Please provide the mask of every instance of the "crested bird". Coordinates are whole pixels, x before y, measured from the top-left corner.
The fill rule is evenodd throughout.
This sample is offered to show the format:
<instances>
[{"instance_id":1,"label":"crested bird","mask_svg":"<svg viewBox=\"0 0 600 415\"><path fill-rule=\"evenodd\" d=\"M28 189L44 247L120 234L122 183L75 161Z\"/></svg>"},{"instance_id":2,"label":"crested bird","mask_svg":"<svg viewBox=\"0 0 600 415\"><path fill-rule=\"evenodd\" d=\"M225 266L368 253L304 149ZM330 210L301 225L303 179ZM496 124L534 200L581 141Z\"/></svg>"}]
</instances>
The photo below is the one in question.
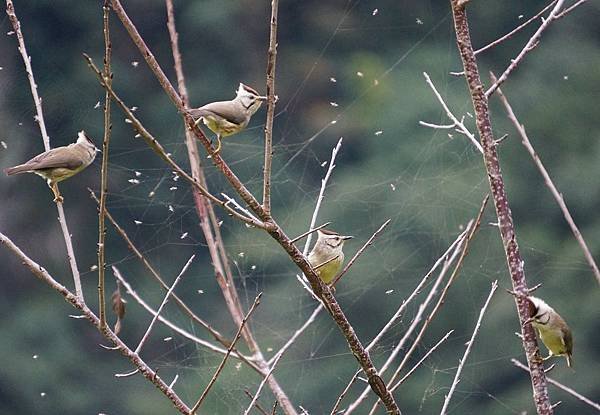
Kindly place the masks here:
<instances>
[{"instance_id":1,"label":"crested bird","mask_svg":"<svg viewBox=\"0 0 600 415\"><path fill-rule=\"evenodd\" d=\"M44 178L54 195L54 202L61 204L64 200L59 191L57 184L58 183L78 173L90 165L94 160L98 150L89 136L83 130L78 133L76 142L68 145L51 149L36 156L24 163L4 170L8 176L23 173L34 173Z\"/></svg>"},{"instance_id":2,"label":"crested bird","mask_svg":"<svg viewBox=\"0 0 600 415\"><path fill-rule=\"evenodd\" d=\"M217 146L215 150L215 154L219 152L221 148L221 139L228 136L239 133L247 126L251 118L261 106L262 102L267 100L267 97L259 95L257 91L247 85L240 83L234 99L229 101L222 101L212 102L198 108L190 109L189 113L195 120L196 125L201 121L212 131L217 135Z\"/></svg>"},{"instance_id":3,"label":"crested bird","mask_svg":"<svg viewBox=\"0 0 600 415\"><path fill-rule=\"evenodd\" d=\"M308 256L308 261L319 277L328 285L337 275L341 269L344 259L343 246L345 241L354 237L341 235L336 232L330 230L320 229L318 233L317 241Z\"/></svg>"}]
</instances>

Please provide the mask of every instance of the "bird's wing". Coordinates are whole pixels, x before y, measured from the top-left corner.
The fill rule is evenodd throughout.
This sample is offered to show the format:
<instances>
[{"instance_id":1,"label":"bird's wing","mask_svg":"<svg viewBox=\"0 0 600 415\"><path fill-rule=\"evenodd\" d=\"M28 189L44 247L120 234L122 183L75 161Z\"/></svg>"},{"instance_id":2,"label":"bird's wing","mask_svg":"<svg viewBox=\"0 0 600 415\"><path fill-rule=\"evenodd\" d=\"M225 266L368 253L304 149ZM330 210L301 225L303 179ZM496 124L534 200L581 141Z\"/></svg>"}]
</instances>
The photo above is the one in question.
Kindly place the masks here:
<instances>
[{"instance_id":1,"label":"bird's wing","mask_svg":"<svg viewBox=\"0 0 600 415\"><path fill-rule=\"evenodd\" d=\"M80 158L69 157L66 151L66 147L59 147L40 154L23 164L22 167L25 167L29 170L37 170L61 167L71 169L75 169L81 166L83 163Z\"/></svg>"},{"instance_id":2,"label":"bird's wing","mask_svg":"<svg viewBox=\"0 0 600 415\"><path fill-rule=\"evenodd\" d=\"M562 337L561 335L561 340L566 350L570 353L572 353L573 345L573 340L571 331L563 328L561 331Z\"/></svg>"},{"instance_id":3,"label":"bird's wing","mask_svg":"<svg viewBox=\"0 0 600 415\"><path fill-rule=\"evenodd\" d=\"M240 110L236 111L235 104L232 104L231 101L220 101L207 104L199 108L191 110L190 113L194 118L197 118L209 115L214 115L222 118L237 125L244 123L246 121L245 112Z\"/></svg>"}]
</instances>

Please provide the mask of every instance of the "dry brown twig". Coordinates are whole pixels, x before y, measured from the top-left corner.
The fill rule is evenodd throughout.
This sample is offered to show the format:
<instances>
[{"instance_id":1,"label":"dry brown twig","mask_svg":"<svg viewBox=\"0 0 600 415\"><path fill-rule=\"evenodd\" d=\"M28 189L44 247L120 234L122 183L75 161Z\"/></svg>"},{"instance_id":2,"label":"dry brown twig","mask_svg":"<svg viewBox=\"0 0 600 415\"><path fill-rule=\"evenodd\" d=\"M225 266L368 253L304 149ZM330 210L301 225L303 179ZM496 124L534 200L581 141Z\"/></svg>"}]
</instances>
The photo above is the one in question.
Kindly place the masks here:
<instances>
[{"instance_id":1,"label":"dry brown twig","mask_svg":"<svg viewBox=\"0 0 600 415\"><path fill-rule=\"evenodd\" d=\"M543 178L546 185L555 199L562 212L564 217L583 252L584 256L590 267L598 283L600 283L600 271L588 247L567 206L563 196L559 191L550 176L530 141L527 135L524 125L520 123L515 114L506 97L499 87L497 91L500 99L505 108L508 118L511 121L521 137L521 141L531 157ZM492 81L496 83L494 74L490 74Z\"/></svg>"},{"instance_id":2,"label":"dry brown twig","mask_svg":"<svg viewBox=\"0 0 600 415\"><path fill-rule=\"evenodd\" d=\"M546 19L544 19L542 23L531 38L530 38L516 58L512 59L511 62L501 75L485 93L486 98L489 98L503 82L507 79L510 74L518 65L530 51L536 47L542 34L547 28L556 18L565 0L558 0L550 13Z\"/></svg>"},{"instance_id":3,"label":"dry brown twig","mask_svg":"<svg viewBox=\"0 0 600 415\"><path fill-rule=\"evenodd\" d=\"M231 344L221 362L217 368L213 376L206 387L202 393L200 397L190 412L194 415L203 402L211 388L213 386L225 365L228 358L231 354L237 342L241 336L244 327L257 306L260 304L260 299L262 295L262 292L256 296L254 301L246 315L245 315Z\"/></svg>"},{"instance_id":4,"label":"dry brown twig","mask_svg":"<svg viewBox=\"0 0 600 415\"><path fill-rule=\"evenodd\" d=\"M13 254L17 256L26 267L39 279L48 285L63 296L67 302L80 311L84 317L98 329L101 334L115 346L114 349L119 351L122 355L129 359L132 363L142 375L156 386L163 394L169 398L177 410L184 415L190 415L189 409L187 406L168 384L163 381L158 374L154 371L136 354L107 326L101 329L99 318L90 310L82 299L68 290L67 288L58 282L40 265L30 258L22 251L6 236L0 232L0 243L7 247Z\"/></svg>"},{"instance_id":5,"label":"dry brown twig","mask_svg":"<svg viewBox=\"0 0 600 415\"><path fill-rule=\"evenodd\" d=\"M15 12L12 0L6 0L7 9L6 11L15 33L19 44L18 49L24 62L25 70L28 76L29 83L36 111L36 115L35 119L39 126L44 145L45 151L51 150L50 141L45 124L42 107L42 99L38 94L37 87L31 65L31 60L28 54L21 29L20 24ZM65 242L68 258L73 278L76 295L84 302L84 297L79 270L78 269L70 232L69 231L62 203L56 203L57 208L59 215L59 221Z\"/></svg>"},{"instance_id":6,"label":"dry brown twig","mask_svg":"<svg viewBox=\"0 0 600 415\"><path fill-rule=\"evenodd\" d=\"M571 388L551 378L547 378L548 383L549 383L566 392L574 397L579 400L594 408L598 412L600 412L600 404L591 400L577 392ZM529 368L521 363L521 362L515 359L511 359L511 361L515 366L520 368L525 371L529 372Z\"/></svg>"},{"instance_id":7,"label":"dry brown twig","mask_svg":"<svg viewBox=\"0 0 600 415\"><path fill-rule=\"evenodd\" d=\"M479 316L470 339L467 344L463 357L459 360L459 364L456 373L449 391L445 398L443 406L439 415L446 415L450 401L456 387L460 381L460 374L469 355L475 339L478 333L484 315L490 302L490 301L498 286L497 280L492 283L492 286L488 296L482 308L481 308Z\"/></svg>"},{"instance_id":8,"label":"dry brown twig","mask_svg":"<svg viewBox=\"0 0 600 415\"><path fill-rule=\"evenodd\" d=\"M195 256L196 255L192 255L188 260L182 269L165 295L160 305L152 319L147 329L135 350L134 353L139 354L145 342L149 336L159 316L178 283L191 264Z\"/></svg>"},{"instance_id":9,"label":"dry brown twig","mask_svg":"<svg viewBox=\"0 0 600 415\"><path fill-rule=\"evenodd\" d=\"M106 326L105 282L105 240L106 232L105 221L106 205L108 186L108 166L109 146L112 126L111 123L111 98L109 92L105 91L104 118L104 132L102 150L101 177L101 188L98 217L99 226L98 233L98 291L99 313L100 322L101 326ZM105 0L103 6L103 30L105 47L104 58L104 80L108 85L112 85L111 59L112 47L110 39L109 18L110 9L108 0Z\"/></svg>"},{"instance_id":10,"label":"dry brown twig","mask_svg":"<svg viewBox=\"0 0 600 415\"><path fill-rule=\"evenodd\" d=\"M272 147L274 114L275 106L275 77L277 46L277 32L278 0L271 0L270 38L269 42L267 68L266 81L267 105L267 112L265 128L265 138L263 180L263 209L267 215L271 215L271 172L273 152Z\"/></svg>"},{"instance_id":11,"label":"dry brown twig","mask_svg":"<svg viewBox=\"0 0 600 415\"><path fill-rule=\"evenodd\" d=\"M453 124L447 125L437 125L421 121L419 123L424 126L436 129L440 129L456 128L460 133L464 134L481 153L484 153L481 145L470 131L466 127L463 122L463 120L458 120L450 110L443 99L431 80L429 76L426 72L422 72L425 78L427 83L430 87L450 120L453 121Z\"/></svg>"},{"instance_id":12,"label":"dry brown twig","mask_svg":"<svg viewBox=\"0 0 600 415\"><path fill-rule=\"evenodd\" d=\"M523 345L531 371L531 376L534 400L535 405L539 415L549 415L553 412L548 394L545 374L537 343L537 339L531 324L524 324L529 317L528 304L524 299L527 294L527 284L524 273L524 264L517 243L513 221L500 167L497 150L494 140L488 106L488 100L481 81L478 68L471 41L466 10L457 6L456 0L451 0L451 5L457 41L458 50L462 60L464 72L475 113L477 127L484 153L484 161L498 219L498 226L503 244L513 287L513 291L519 294L515 299L523 335ZM557 6L562 2L558 0Z\"/></svg>"}]
</instances>

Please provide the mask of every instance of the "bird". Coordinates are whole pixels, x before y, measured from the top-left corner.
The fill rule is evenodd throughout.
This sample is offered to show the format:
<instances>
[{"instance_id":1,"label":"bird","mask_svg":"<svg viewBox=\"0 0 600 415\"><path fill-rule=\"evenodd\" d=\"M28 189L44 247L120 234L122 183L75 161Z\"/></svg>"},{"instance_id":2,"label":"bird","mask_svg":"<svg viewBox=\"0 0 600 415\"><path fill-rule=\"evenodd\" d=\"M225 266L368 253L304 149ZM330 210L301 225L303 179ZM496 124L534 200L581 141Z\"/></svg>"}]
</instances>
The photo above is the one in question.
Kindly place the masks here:
<instances>
[{"instance_id":1,"label":"bird","mask_svg":"<svg viewBox=\"0 0 600 415\"><path fill-rule=\"evenodd\" d=\"M51 149L36 156L24 163L4 170L7 176L23 173L34 173L44 178L54 195L54 203L61 203L65 200L60 194L57 184L58 183L78 173L87 167L93 162L98 151L91 138L83 130L78 133L76 142L68 145Z\"/></svg>"},{"instance_id":2,"label":"bird","mask_svg":"<svg viewBox=\"0 0 600 415\"><path fill-rule=\"evenodd\" d=\"M327 284L331 283L341 269L344 259L343 246L345 241L354 237L350 236L345 236L331 230L321 229L316 232L318 232L317 241L308 256L308 261L319 277Z\"/></svg>"},{"instance_id":3,"label":"bird","mask_svg":"<svg viewBox=\"0 0 600 415\"><path fill-rule=\"evenodd\" d=\"M201 121L212 131L217 135L217 146L213 153L219 153L221 146L221 139L228 136L239 133L247 126L251 118L261 106L262 102L267 100L267 96L262 96L254 89L242 83L240 83L236 92L236 96L233 100L225 101L212 102L198 108L191 109L187 112L195 119L196 126Z\"/></svg>"},{"instance_id":4,"label":"bird","mask_svg":"<svg viewBox=\"0 0 600 415\"><path fill-rule=\"evenodd\" d=\"M528 296L529 319L524 324L531 323L536 329L540 338L548 350L550 354L542 360L546 360L553 356L565 356L566 358L568 367L572 367L573 338L571 330L563 318L551 307L546 302L539 298L532 296Z\"/></svg>"}]
</instances>

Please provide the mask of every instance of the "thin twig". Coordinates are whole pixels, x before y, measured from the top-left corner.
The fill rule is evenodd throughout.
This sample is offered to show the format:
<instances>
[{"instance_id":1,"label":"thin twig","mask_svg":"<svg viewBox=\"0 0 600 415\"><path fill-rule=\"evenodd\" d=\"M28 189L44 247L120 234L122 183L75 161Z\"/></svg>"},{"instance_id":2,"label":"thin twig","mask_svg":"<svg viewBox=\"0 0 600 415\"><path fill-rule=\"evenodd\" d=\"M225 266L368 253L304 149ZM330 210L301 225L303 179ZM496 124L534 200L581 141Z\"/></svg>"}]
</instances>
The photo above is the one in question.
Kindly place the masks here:
<instances>
[{"instance_id":1,"label":"thin twig","mask_svg":"<svg viewBox=\"0 0 600 415\"><path fill-rule=\"evenodd\" d=\"M332 286L335 286L339 280L343 277L358 258L372 243L375 238L380 234L391 221L391 219L388 219L375 231L369 239L356 253L346 265L342 271L335 278L331 283Z\"/></svg>"},{"instance_id":2,"label":"thin twig","mask_svg":"<svg viewBox=\"0 0 600 415\"><path fill-rule=\"evenodd\" d=\"M470 340L468 341L467 346L458 366L455 376L449 391L445 398L443 406L439 415L445 415L447 412L448 406L455 389L460 380L460 374L469 355L475 339L478 333L482 320L490 301L498 286L497 280L492 283L492 286L490 292L481 310Z\"/></svg>"},{"instance_id":3,"label":"thin twig","mask_svg":"<svg viewBox=\"0 0 600 415\"><path fill-rule=\"evenodd\" d=\"M509 75L517 66L522 60L537 44L541 35L544 31L556 17L562 7L564 0L558 0L550 13L546 19L544 19L542 23L532 37L530 38L516 58L512 59L511 62L502 74L485 93L486 98L489 98L503 82L507 79Z\"/></svg>"},{"instance_id":4,"label":"thin twig","mask_svg":"<svg viewBox=\"0 0 600 415\"><path fill-rule=\"evenodd\" d=\"M343 399L346 395L358 377L361 372L359 368L355 373L347 385L340 394L333 407L331 411L330 410L330 415L335 415L339 408Z\"/></svg>"},{"instance_id":5,"label":"thin twig","mask_svg":"<svg viewBox=\"0 0 600 415\"><path fill-rule=\"evenodd\" d=\"M277 46L277 34L278 0L271 0L270 38L269 42L267 68L266 82L267 104L267 112L265 128L264 168L263 195L263 208L266 215L271 216L271 172L273 152L272 148L273 126L275 107L275 77Z\"/></svg>"},{"instance_id":6,"label":"thin twig","mask_svg":"<svg viewBox=\"0 0 600 415\"><path fill-rule=\"evenodd\" d=\"M112 126L111 121L111 101L109 92L105 91L104 118L104 130L101 171L101 188L98 219L99 217L98 244L98 285L99 313L100 323L102 327L106 324L105 283L105 240L106 232L105 221L106 205L108 186L108 166L109 146ZM110 12L108 0L105 0L103 6L103 28L105 48L104 59L104 82L112 86L111 60L112 48L110 37L109 20L109 12Z\"/></svg>"},{"instance_id":7,"label":"thin twig","mask_svg":"<svg viewBox=\"0 0 600 415\"><path fill-rule=\"evenodd\" d=\"M338 153L341 147L343 139L341 136L336 145L332 150L331 155L329 162L328 169L324 177L321 181L321 185L319 193L311 219L309 226L309 229L313 229L315 226L321 204L323 200L326 187L333 170L335 167L335 160ZM309 234L304 246L303 251L303 255L306 256L308 252L312 238L312 234Z\"/></svg>"},{"instance_id":8,"label":"thin twig","mask_svg":"<svg viewBox=\"0 0 600 415\"><path fill-rule=\"evenodd\" d=\"M158 309L154 315L146 331L135 350L134 353L139 354L143 345L147 339L150 333L168 300L178 283L191 264L195 256L196 255L191 255L191 256L182 269L165 295Z\"/></svg>"},{"instance_id":9,"label":"thin twig","mask_svg":"<svg viewBox=\"0 0 600 415\"><path fill-rule=\"evenodd\" d=\"M451 330L433 346L427 352L400 380L390 388L393 392L400 386L404 383L404 381L410 377L418 367L420 367L423 362L454 332L454 330Z\"/></svg>"},{"instance_id":10,"label":"thin twig","mask_svg":"<svg viewBox=\"0 0 600 415\"><path fill-rule=\"evenodd\" d=\"M495 144L490 116L487 96L484 90L471 41L468 21L466 11L462 8L456 6L456 0L451 0L451 4L458 49L460 54L467 83L475 114L477 127L484 153L484 163L498 218L498 226L504 249L513 289L519 295L515 297L515 301L523 336L522 344L531 370L531 378L534 402L538 415L551 415L553 411L548 393L545 373L539 350L535 333L531 324L524 324L529 317L529 307L525 298L527 294L527 283L524 271L524 263L518 246L510 207L500 166L497 148ZM562 2L558 0L557 5Z\"/></svg>"},{"instance_id":11,"label":"thin twig","mask_svg":"<svg viewBox=\"0 0 600 415\"><path fill-rule=\"evenodd\" d=\"M455 127L459 129L464 135L468 137L475 147L483 154L483 150L481 145L471 132L466 128L463 122L458 120L450 110L443 99L440 94L435 87L429 76L425 71L423 74L427 83L430 87L450 120L453 121ZM428 123L422 123L422 125L429 126Z\"/></svg>"},{"instance_id":12,"label":"thin twig","mask_svg":"<svg viewBox=\"0 0 600 415\"><path fill-rule=\"evenodd\" d=\"M600 404L591 400L588 398L580 394L571 388L551 378L547 378L548 383L549 383L566 392L574 397L579 400L596 409L596 411L600 412ZM516 366L528 372L529 372L529 368L521 363L521 362L515 359L511 359L511 362Z\"/></svg>"},{"instance_id":13,"label":"thin twig","mask_svg":"<svg viewBox=\"0 0 600 415\"><path fill-rule=\"evenodd\" d=\"M519 121L516 116L506 97L499 87L497 92L501 101L505 108L509 119L513 124L521 137L521 142L527 150L544 179L546 185L552 194L560 208L566 221L568 224L575 238L579 244L590 267L598 283L600 283L600 271L588 247L567 206L563 196L558 190L556 186L553 182L549 174L528 138L525 128ZM495 83L495 76L491 74L492 79Z\"/></svg>"},{"instance_id":14,"label":"thin twig","mask_svg":"<svg viewBox=\"0 0 600 415\"><path fill-rule=\"evenodd\" d=\"M51 150L50 141L45 124L42 107L42 100L37 91L37 85L35 81L31 65L31 60L27 52L22 31L21 33L20 23L15 13L14 6L12 0L6 0L7 8L6 12L16 34L19 46L18 48L24 63L36 111L36 120L39 126L44 145L45 151ZM76 295L84 302L84 296L82 288L80 275L77 264L70 233L67 224L62 202L56 203L59 216L59 221L65 242L69 262L74 282Z\"/></svg>"},{"instance_id":15,"label":"thin twig","mask_svg":"<svg viewBox=\"0 0 600 415\"><path fill-rule=\"evenodd\" d=\"M497 45L510 38L515 34L527 26L534 21L541 17L557 0L553 0L535 15L503 36L488 44L474 51L474 54L477 55Z\"/></svg>"},{"instance_id":16,"label":"thin twig","mask_svg":"<svg viewBox=\"0 0 600 415\"><path fill-rule=\"evenodd\" d=\"M199 408L206 397L212 386L213 386L225 365L227 360L240 337L243 329L246 323L254 311L256 307L260 304L260 299L262 295L262 291L256 297L252 305L247 313L244 317L232 342L221 362L217 368L213 376L206 387L202 393L200 397L190 412L194 415Z\"/></svg>"},{"instance_id":17,"label":"thin twig","mask_svg":"<svg viewBox=\"0 0 600 415\"><path fill-rule=\"evenodd\" d=\"M44 282L64 297L66 301L81 312L90 323L94 325L105 338L110 341L121 354L131 361L132 364L137 367L142 375L159 389L173 404L179 412L185 415L190 415L190 410L172 388L162 380L158 374L154 371L136 354L107 326L100 330L100 320L87 306L82 299L71 292L64 286L58 282L40 265L30 258L22 251L7 237L0 232L0 243L5 246L40 280Z\"/></svg>"},{"instance_id":18,"label":"thin twig","mask_svg":"<svg viewBox=\"0 0 600 415\"><path fill-rule=\"evenodd\" d=\"M327 222L319 226L309 230L296 237L291 239L290 241L291 243L295 243L300 240L309 235L331 224L331 222Z\"/></svg>"},{"instance_id":19,"label":"thin twig","mask_svg":"<svg viewBox=\"0 0 600 415\"><path fill-rule=\"evenodd\" d=\"M262 414L265 415L269 415L265 409L257 402L255 405L256 409ZM246 389L244 389L244 393L250 398L251 401L253 399L253 395Z\"/></svg>"}]
</instances>

